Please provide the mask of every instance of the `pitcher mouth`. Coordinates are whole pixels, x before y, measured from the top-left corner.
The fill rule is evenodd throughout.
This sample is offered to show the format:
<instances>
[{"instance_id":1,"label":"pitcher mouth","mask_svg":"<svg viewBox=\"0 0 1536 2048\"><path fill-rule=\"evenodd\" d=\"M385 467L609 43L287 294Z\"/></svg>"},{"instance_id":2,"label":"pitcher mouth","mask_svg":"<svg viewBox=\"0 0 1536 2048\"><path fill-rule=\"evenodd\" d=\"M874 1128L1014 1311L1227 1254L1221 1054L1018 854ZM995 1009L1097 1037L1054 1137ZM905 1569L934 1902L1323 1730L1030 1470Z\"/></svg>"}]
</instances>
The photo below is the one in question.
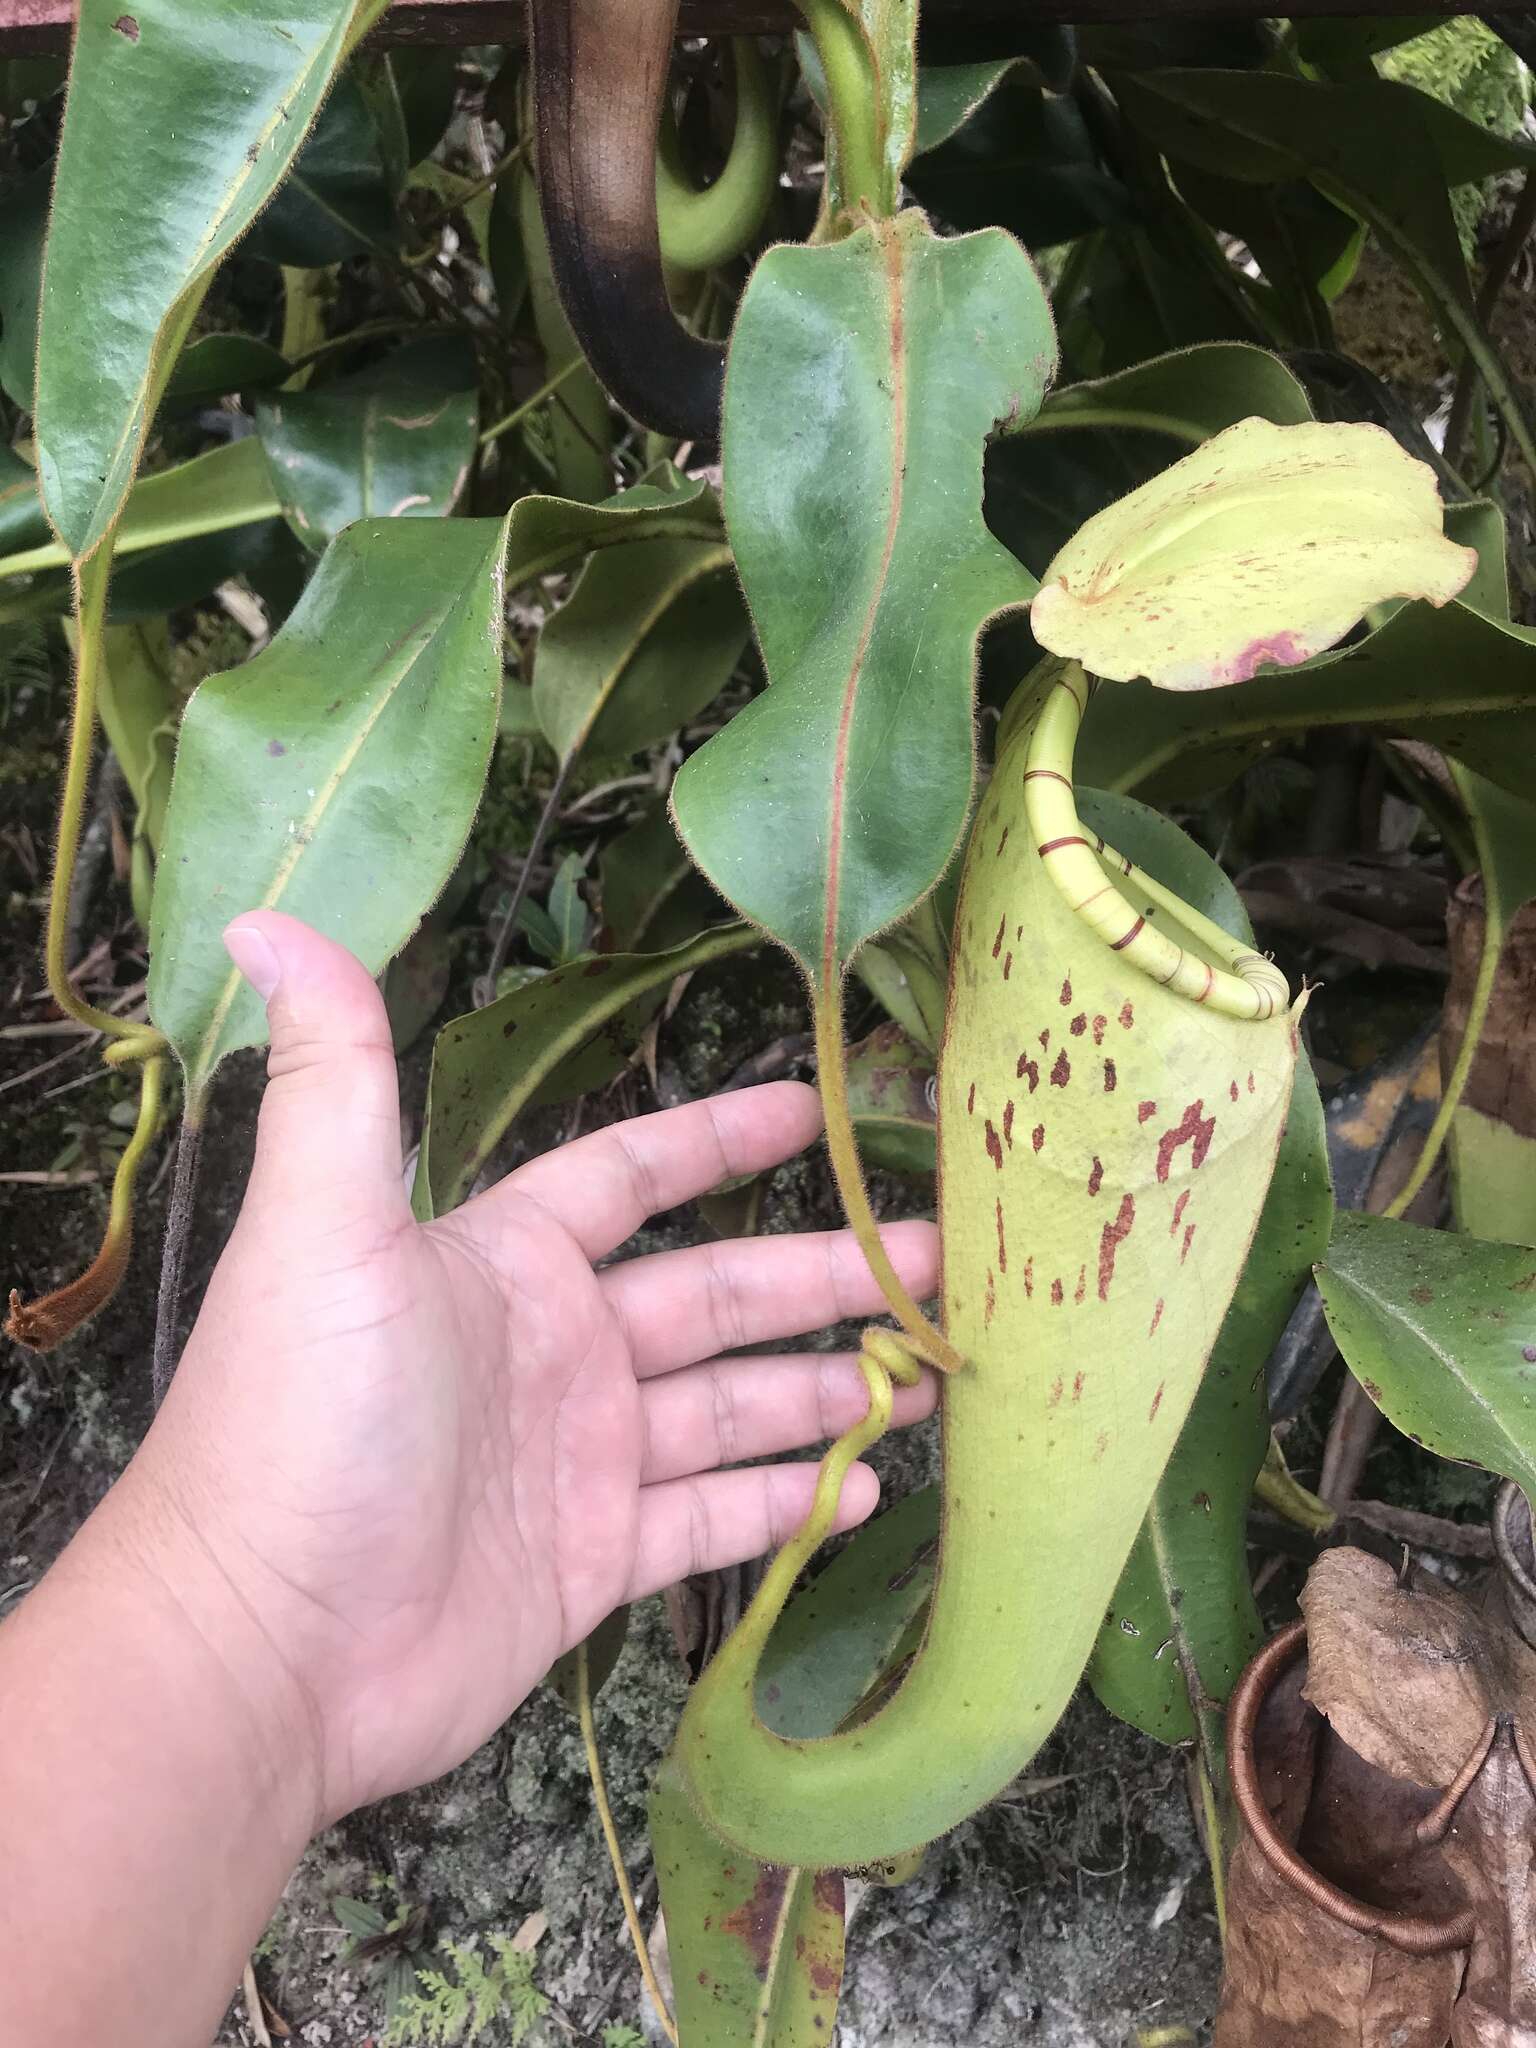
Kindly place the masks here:
<instances>
[{"instance_id":1,"label":"pitcher mouth","mask_svg":"<svg viewBox=\"0 0 1536 2048\"><path fill-rule=\"evenodd\" d=\"M1195 911L1099 837L1087 834L1077 814L1072 777L1073 754L1080 725L1096 686L1078 662L1063 662L1047 690L1028 744L1024 772L1024 801L1036 852L1061 897L1109 949L1150 978L1197 1003L1239 1018L1261 1022L1292 1006L1289 984L1275 964ZM1119 884L1129 881L1146 907L1139 910ZM1152 913L1162 914L1161 927L1151 923Z\"/></svg>"},{"instance_id":2,"label":"pitcher mouth","mask_svg":"<svg viewBox=\"0 0 1536 2048\"><path fill-rule=\"evenodd\" d=\"M1427 1956L1470 1946L1476 1929L1471 1908L1443 1916L1413 1915L1371 1905L1348 1894L1311 1865L1279 1833L1260 1786L1254 1740L1259 1713L1273 1686L1307 1653L1307 1624L1300 1618L1278 1633L1247 1667L1233 1693L1228 1711L1228 1769L1235 1802L1253 1843L1273 1869L1306 1898L1350 1930L1383 1940L1408 1955ZM1498 1717L1490 1717L1473 1751L1443 1795L1418 1824L1416 1838L1427 1847L1444 1837L1464 1794L1482 1768L1501 1726ZM1519 1729L1514 1731L1515 1746L1528 1779L1532 1777L1532 1758Z\"/></svg>"}]
</instances>

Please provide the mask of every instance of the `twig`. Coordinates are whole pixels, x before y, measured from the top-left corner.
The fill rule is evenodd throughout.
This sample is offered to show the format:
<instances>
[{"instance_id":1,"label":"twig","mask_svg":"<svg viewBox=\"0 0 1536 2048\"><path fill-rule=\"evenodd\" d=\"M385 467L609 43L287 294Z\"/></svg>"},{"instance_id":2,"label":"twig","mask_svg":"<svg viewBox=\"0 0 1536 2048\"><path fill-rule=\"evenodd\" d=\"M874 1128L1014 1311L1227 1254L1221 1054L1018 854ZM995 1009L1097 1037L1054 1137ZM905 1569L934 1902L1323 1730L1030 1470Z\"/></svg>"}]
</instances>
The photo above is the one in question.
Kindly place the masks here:
<instances>
[{"instance_id":1,"label":"twig","mask_svg":"<svg viewBox=\"0 0 1536 2048\"><path fill-rule=\"evenodd\" d=\"M1416 1510L1376 1501L1353 1501L1346 1511L1346 1518L1418 1549L1432 1550L1448 1557L1490 1562L1496 1554L1491 1530L1483 1524L1461 1524Z\"/></svg>"},{"instance_id":2,"label":"twig","mask_svg":"<svg viewBox=\"0 0 1536 2048\"><path fill-rule=\"evenodd\" d=\"M475 1007L486 1007L495 997L497 979L506 961L517 926L518 916L526 900L534 868L559 812L564 793L576 758L574 753L564 761L558 770L535 829L509 903L496 932L487 968L475 984L473 994Z\"/></svg>"},{"instance_id":3,"label":"twig","mask_svg":"<svg viewBox=\"0 0 1536 2048\"><path fill-rule=\"evenodd\" d=\"M807 1032L786 1034L763 1048L740 1065L716 1090L717 1095L732 1092L777 1078L794 1066L811 1058L814 1054L815 1042L813 1034Z\"/></svg>"},{"instance_id":4,"label":"twig","mask_svg":"<svg viewBox=\"0 0 1536 2048\"><path fill-rule=\"evenodd\" d=\"M96 1170L82 1169L73 1171L23 1170L0 1171L0 1183L48 1188L70 1188L98 1183L101 1177Z\"/></svg>"},{"instance_id":5,"label":"twig","mask_svg":"<svg viewBox=\"0 0 1536 2048\"><path fill-rule=\"evenodd\" d=\"M99 1034L88 1032L88 1036L77 1041L52 1057L0 1082L0 1093L19 1087L37 1079L68 1061L78 1052L99 1041Z\"/></svg>"},{"instance_id":6,"label":"twig","mask_svg":"<svg viewBox=\"0 0 1536 2048\"><path fill-rule=\"evenodd\" d=\"M248 2020L256 2040L257 2048L273 2048L272 2037L265 2021L259 1989L256 1982L252 1960L247 1957L242 1978L242 1989Z\"/></svg>"},{"instance_id":7,"label":"twig","mask_svg":"<svg viewBox=\"0 0 1536 2048\"><path fill-rule=\"evenodd\" d=\"M511 429L539 405L554 395L562 384L579 368L585 366L585 358L578 353L530 396L503 418L482 432L479 438L479 446L483 448Z\"/></svg>"},{"instance_id":8,"label":"twig","mask_svg":"<svg viewBox=\"0 0 1536 2048\"><path fill-rule=\"evenodd\" d=\"M64 1018L33 1024L17 1024L0 1027L0 1041L20 1041L39 1038L63 1036L90 1038L99 1036L91 1026L81 1024L72 1019Z\"/></svg>"},{"instance_id":9,"label":"twig","mask_svg":"<svg viewBox=\"0 0 1536 2048\"><path fill-rule=\"evenodd\" d=\"M674 2020L660 1991L629 1881L610 1806L595 1735L587 1645L583 1641L576 1650L576 1684L579 1720L594 1800L645 1988L654 2006L657 2017L674 2048L678 2048L679 2038Z\"/></svg>"},{"instance_id":10,"label":"twig","mask_svg":"<svg viewBox=\"0 0 1536 2048\"><path fill-rule=\"evenodd\" d=\"M1488 266L1477 300L1477 318L1485 328L1489 327L1506 283L1536 222L1536 175L1528 172L1507 228ZM1444 437L1444 452L1448 461L1457 465L1470 420L1471 409L1480 379L1470 354L1463 354Z\"/></svg>"},{"instance_id":11,"label":"twig","mask_svg":"<svg viewBox=\"0 0 1536 2048\"><path fill-rule=\"evenodd\" d=\"M166 1221L158 1296L152 1366L152 1396L156 1409L163 1400L175 1371L177 1337L185 1267L190 1239L201 1134L200 1126L191 1122L184 1113L176 1150L176 1162Z\"/></svg>"}]
</instances>

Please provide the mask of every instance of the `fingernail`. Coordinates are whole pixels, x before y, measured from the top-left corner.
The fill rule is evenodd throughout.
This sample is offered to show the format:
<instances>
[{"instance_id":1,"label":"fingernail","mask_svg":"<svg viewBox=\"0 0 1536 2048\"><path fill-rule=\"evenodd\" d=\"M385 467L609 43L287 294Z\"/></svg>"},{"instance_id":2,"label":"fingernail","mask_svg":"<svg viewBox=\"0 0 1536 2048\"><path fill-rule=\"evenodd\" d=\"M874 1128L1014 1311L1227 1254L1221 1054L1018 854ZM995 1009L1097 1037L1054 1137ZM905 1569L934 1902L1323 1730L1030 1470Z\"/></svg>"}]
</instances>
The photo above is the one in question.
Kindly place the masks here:
<instances>
[{"instance_id":1,"label":"fingernail","mask_svg":"<svg viewBox=\"0 0 1536 2048\"><path fill-rule=\"evenodd\" d=\"M270 942L259 929L235 924L224 930L223 940L226 950L240 972L264 1001L269 1000L280 979L281 967L279 958Z\"/></svg>"}]
</instances>

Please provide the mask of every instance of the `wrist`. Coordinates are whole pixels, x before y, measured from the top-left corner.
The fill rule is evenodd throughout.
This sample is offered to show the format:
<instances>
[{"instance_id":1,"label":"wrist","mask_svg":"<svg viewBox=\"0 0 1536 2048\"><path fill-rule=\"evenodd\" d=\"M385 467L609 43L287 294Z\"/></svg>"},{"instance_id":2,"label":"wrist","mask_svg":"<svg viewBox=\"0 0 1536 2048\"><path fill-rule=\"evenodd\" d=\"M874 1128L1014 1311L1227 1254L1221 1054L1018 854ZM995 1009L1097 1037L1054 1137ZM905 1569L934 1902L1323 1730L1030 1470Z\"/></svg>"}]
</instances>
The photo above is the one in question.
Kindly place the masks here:
<instances>
[{"instance_id":1,"label":"wrist","mask_svg":"<svg viewBox=\"0 0 1536 2048\"><path fill-rule=\"evenodd\" d=\"M142 1452L61 1557L53 1573L59 1597L87 1603L133 1640L135 1673L146 1713L169 1732L183 1720L198 1730L196 1762L210 1780L208 1789L246 1809L279 1853L293 1861L330 1816L324 1810L318 1716L306 1690L184 1503Z\"/></svg>"}]
</instances>

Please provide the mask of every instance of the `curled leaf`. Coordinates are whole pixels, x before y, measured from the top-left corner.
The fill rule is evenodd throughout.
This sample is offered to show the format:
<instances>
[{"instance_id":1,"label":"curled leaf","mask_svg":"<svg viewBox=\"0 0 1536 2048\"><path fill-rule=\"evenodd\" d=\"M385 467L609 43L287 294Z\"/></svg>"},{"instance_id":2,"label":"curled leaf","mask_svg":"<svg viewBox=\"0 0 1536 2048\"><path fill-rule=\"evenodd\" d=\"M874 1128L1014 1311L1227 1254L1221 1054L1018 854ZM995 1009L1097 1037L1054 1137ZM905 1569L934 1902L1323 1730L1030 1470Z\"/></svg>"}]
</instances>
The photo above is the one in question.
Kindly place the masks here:
<instances>
[{"instance_id":1,"label":"curled leaf","mask_svg":"<svg viewBox=\"0 0 1536 2048\"><path fill-rule=\"evenodd\" d=\"M1240 421L1088 521L1050 563L1032 607L1032 628L1041 645L1112 681L1147 680L1165 689L1194 692L1248 680L1263 666L1290 668L1336 643L1378 603L1416 596L1440 607L1462 590L1476 567L1476 551L1447 539L1434 473L1375 425L1303 423L1284 427L1253 417Z\"/></svg>"}]
</instances>

